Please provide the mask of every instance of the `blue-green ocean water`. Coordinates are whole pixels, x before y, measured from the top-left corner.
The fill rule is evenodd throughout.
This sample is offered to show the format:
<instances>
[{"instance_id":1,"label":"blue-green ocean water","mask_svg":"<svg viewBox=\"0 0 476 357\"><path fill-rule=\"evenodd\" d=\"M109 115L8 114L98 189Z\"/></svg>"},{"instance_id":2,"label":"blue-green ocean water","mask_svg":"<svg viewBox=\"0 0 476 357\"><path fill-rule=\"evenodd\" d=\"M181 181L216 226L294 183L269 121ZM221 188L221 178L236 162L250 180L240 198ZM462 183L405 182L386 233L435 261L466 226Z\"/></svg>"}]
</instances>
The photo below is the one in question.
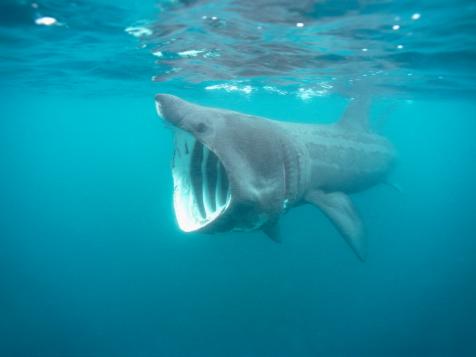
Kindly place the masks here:
<instances>
[{"instance_id":1,"label":"blue-green ocean water","mask_svg":"<svg viewBox=\"0 0 476 357\"><path fill-rule=\"evenodd\" d=\"M473 1L237 1L114 1L2 0L0 8L0 356L437 356L476 356L476 170L475 161L476 147L476 7ZM366 224L370 257L361 264L323 214L310 205L293 209L282 218L283 243L275 244L260 232L211 235L181 233L176 224L172 204L171 160L173 148L172 132L155 115L153 96L159 92L174 94L194 102L284 120L320 123L338 120L352 96L366 92L374 98L370 116L375 130L389 138L400 154L392 180L402 192L383 185L352 196ZM57 21L50 26L42 25L46 16Z\"/></svg>"}]
</instances>

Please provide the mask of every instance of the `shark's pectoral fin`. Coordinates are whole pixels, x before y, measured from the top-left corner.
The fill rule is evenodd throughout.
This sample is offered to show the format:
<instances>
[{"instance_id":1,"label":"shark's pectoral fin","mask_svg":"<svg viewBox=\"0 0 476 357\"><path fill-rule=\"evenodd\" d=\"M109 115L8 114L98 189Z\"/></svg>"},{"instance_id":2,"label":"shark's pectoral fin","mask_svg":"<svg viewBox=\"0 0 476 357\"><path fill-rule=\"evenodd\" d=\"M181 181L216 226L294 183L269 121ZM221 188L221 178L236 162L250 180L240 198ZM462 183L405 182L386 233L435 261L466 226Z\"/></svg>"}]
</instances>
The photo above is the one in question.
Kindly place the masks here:
<instances>
[{"instance_id":1,"label":"shark's pectoral fin","mask_svg":"<svg viewBox=\"0 0 476 357\"><path fill-rule=\"evenodd\" d=\"M269 222L262 227L262 230L269 238L278 243L281 243L281 237L278 219L273 221Z\"/></svg>"},{"instance_id":2,"label":"shark's pectoral fin","mask_svg":"<svg viewBox=\"0 0 476 357\"><path fill-rule=\"evenodd\" d=\"M329 218L356 254L363 262L366 257L366 244L364 236L363 224L349 197L343 193L337 192L327 193L317 190L315 190L307 194L305 198L310 203L315 205L321 209Z\"/></svg>"}]
</instances>

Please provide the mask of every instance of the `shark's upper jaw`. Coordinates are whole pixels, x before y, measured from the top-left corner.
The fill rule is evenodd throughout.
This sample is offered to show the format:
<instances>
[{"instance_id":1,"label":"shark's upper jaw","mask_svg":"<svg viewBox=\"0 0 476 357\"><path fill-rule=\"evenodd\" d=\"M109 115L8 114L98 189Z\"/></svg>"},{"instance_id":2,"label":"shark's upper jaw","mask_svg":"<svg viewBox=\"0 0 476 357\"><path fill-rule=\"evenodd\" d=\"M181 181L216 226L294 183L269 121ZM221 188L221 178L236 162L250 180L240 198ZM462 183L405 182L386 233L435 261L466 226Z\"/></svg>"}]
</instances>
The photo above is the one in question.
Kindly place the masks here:
<instances>
[{"instance_id":1,"label":"shark's upper jaw","mask_svg":"<svg viewBox=\"0 0 476 357\"><path fill-rule=\"evenodd\" d=\"M182 231L189 232L203 230L213 222L219 219L231 204L231 194L229 182L225 169L215 153L189 133L177 128L175 138L175 147L172 172L174 184L174 207L177 220Z\"/></svg>"}]
</instances>

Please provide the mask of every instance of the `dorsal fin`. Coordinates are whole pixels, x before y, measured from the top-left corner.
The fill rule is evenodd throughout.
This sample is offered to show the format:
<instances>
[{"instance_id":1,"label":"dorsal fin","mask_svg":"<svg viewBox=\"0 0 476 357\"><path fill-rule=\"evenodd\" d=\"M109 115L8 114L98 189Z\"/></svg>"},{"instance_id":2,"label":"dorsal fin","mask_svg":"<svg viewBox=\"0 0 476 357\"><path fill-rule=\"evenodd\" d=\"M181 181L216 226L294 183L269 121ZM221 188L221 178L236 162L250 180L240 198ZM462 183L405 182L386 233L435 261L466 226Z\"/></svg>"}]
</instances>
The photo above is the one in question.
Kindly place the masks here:
<instances>
[{"instance_id":1,"label":"dorsal fin","mask_svg":"<svg viewBox=\"0 0 476 357\"><path fill-rule=\"evenodd\" d=\"M351 98L351 100L338 124L342 128L346 130L357 131L368 131L369 127L368 123L370 111L371 99L370 95L362 95L360 96Z\"/></svg>"}]
</instances>

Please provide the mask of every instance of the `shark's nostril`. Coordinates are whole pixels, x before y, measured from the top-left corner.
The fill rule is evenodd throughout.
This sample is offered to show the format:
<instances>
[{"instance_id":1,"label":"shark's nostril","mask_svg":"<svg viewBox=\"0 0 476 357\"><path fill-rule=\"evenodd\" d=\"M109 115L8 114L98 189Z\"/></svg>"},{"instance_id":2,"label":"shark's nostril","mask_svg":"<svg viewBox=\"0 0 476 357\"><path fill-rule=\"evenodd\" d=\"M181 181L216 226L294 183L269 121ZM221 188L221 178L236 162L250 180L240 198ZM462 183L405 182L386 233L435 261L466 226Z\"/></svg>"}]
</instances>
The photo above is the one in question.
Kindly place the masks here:
<instances>
[{"instance_id":1,"label":"shark's nostril","mask_svg":"<svg viewBox=\"0 0 476 357\"><path fill-rule=\"evenodd\" d=\"M162 102L168 99L174 98L173 96L166 94L157 94L155 97L155 101L160 103L161 102Z\"/></svg>"}]
</instances>

